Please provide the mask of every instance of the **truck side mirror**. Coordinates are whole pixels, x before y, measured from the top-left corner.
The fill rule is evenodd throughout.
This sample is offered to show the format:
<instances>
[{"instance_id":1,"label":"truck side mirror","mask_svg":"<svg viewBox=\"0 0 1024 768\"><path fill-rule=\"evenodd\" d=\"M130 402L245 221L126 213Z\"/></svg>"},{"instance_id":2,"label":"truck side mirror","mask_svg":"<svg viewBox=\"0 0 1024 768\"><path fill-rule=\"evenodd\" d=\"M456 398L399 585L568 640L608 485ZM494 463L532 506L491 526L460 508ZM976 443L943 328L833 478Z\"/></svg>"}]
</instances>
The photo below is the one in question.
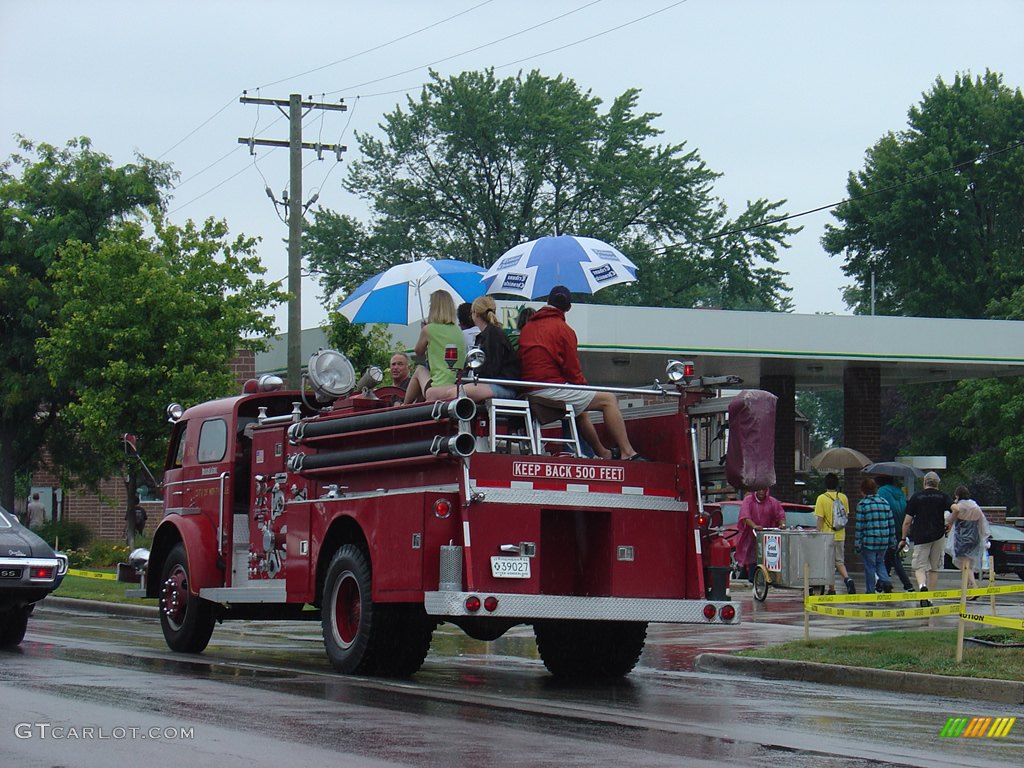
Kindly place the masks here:
<instances>
[{"instance_id":1,"label":"truck side mirror","mask_svg":"<svg viewBox=\"0 0 1024 768\"><path fill-rule=\"evenodd\" d=\"M123 436L123 447L126 458L133 459L138 458L139 454L137 444L137 438L134 434L126 433Z\"/></svg>"}]
</instances>

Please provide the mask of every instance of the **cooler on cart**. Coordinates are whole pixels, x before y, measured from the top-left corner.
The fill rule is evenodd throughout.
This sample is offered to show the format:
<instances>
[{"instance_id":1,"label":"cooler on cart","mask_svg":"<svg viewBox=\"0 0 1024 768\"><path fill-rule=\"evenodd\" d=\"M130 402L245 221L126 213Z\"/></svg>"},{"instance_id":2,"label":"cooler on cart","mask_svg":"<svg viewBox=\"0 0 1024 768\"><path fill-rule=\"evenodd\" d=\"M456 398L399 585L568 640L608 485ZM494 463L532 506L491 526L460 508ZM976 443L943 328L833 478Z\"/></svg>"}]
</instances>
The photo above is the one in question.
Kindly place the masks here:
<instances>
[{"instance_id":1,"label":"cooler on cart","mask_svg":"<svg viewBox=\"0 0 1024 768\"><path fill-rule=\"evenodd\" d=\"M804 583L804 565L809 565L808 586L812 592L819 587L823 595L826 587L834 584L834 534L803 529L763 529L755 531L757 550L757 566L753 575L753 595L756 600L764 601L767 596L769 586L785 588L801 588Z\"/></svg>"}]
</instances>

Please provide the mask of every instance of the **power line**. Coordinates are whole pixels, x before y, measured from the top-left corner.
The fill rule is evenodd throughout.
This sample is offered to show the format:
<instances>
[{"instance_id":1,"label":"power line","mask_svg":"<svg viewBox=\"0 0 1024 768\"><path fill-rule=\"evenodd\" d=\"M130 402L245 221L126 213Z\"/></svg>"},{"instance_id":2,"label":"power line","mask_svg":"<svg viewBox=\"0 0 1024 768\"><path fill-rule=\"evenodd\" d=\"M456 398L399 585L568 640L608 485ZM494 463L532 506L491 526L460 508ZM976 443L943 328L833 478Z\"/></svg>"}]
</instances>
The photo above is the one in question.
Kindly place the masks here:
<instances>
[{"instance_id":1,"label":"power line","mask_svg":"<svg viewBox=\"0 0 1024 768\"><path fill-rule=\"evenodd\" d=\"M264 88L273 86L347 62L360 56L380 50L401 41L408 39L433 28L439 26L478 9L493 2L493 0L487 0L469 8L409 33L400 36L389 41L372 47L338 60L306 71L301 73L266 84L259 87Z\"/></svg>"},{"instance_id":2,"label":"power line","mask_svg":"<svg viewBox=\"0 0 1024 768\"><path fill-rule=\"evenodd\" d=\"M997 150L982 152L973 159L924 174L854 197L846 198L837 202L820 206L797 213L782 216L767 220L745 227L721 231L696 242L705 243L730 235L739 234L837 207L844 204L864 200L891 191L943 174L958 170L987 160L992 157L1015 149L1024 145L1024 141L1020 141ZM683 246L671 245L663 248L658 252L663 253Z\"/></svg>"},{"instance_id":3,"label":"power line","mask_svg":"<svg viewBox=\"0 0 1024 768\"><path fill-rule=\"evenodd\" d=\"M445 62L483 49L511 39L549 24L567 17L603 1L604 0L592 0L583 5L547 20L494 40L431 62L395 73L331 92L326 95L333 95L353 89L381 82Z\"/></svg>"}]
</instances>

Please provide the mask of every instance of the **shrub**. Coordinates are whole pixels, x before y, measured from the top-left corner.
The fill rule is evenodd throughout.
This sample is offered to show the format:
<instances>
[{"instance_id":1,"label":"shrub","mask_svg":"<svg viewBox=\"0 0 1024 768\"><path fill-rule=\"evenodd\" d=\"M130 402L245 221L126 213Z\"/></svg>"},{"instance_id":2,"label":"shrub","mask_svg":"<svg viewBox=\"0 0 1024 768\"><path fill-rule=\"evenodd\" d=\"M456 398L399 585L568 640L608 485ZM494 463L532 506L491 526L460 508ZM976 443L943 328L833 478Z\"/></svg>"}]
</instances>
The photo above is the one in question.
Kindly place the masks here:
<instances>
[{"instance_id":1,"label":"shrub","mask_svg":"<svg viewBox=\"0 0 1024 768\"><path fill-rule=\"evenodd\" d=\"M129 550L123 542L95 542L88 549L87 555L90 567L99 568L113 567L122 562L127 562Z\"/></svg>"},{"instance_id":2,"label":"shrub","mask_svg":"<svg viewBox=\"0 0 1024 768\"><path fill-rule=\"evenodd\" d=\"M91 539L92 535L91 530L84 524L77 522L57 520L49 520L39 527L35 532L48 543L52 546L65 550L84 547Z\"/></svg>"}]
</instances>

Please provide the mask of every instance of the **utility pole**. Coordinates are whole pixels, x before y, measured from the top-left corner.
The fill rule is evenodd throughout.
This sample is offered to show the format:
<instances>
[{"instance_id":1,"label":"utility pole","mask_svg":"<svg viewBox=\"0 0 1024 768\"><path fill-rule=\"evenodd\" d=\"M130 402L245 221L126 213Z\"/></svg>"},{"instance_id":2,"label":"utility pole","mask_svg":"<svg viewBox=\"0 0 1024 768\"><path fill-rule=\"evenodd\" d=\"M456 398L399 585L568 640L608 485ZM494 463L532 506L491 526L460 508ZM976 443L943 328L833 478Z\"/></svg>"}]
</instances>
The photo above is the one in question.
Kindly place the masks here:
<instances>
[{"instance_id":1,"label":"utility pole","mask_svg":"<svg viewBox=\"0 0 1024 768\"><path fill-rule=\"evenodd\" d=\"M333 104L303 101L300 94L291 94L288 100L253 98L243 94L239 102L246 104L258 104L276 106L289 120L289 141L239 137L238 143L248 145L252 154L256 145L289 148L289 182L290 194L286 200L289 230L288 245L288 285L289 297L287 332L287 370L288 386L295 388L300 386L302 364L301 355L301 248L302 222L305 211L316 199L316 195L303 205L302 200L302 149L314 149L321 159L324 150L334 152L338 162L347 148L343 145L302 142L302 118L312 109L343 111L348 109L344 103ZM267 193L276 206L277 202L268 186Z\"/></svg>"}]
</instances>

